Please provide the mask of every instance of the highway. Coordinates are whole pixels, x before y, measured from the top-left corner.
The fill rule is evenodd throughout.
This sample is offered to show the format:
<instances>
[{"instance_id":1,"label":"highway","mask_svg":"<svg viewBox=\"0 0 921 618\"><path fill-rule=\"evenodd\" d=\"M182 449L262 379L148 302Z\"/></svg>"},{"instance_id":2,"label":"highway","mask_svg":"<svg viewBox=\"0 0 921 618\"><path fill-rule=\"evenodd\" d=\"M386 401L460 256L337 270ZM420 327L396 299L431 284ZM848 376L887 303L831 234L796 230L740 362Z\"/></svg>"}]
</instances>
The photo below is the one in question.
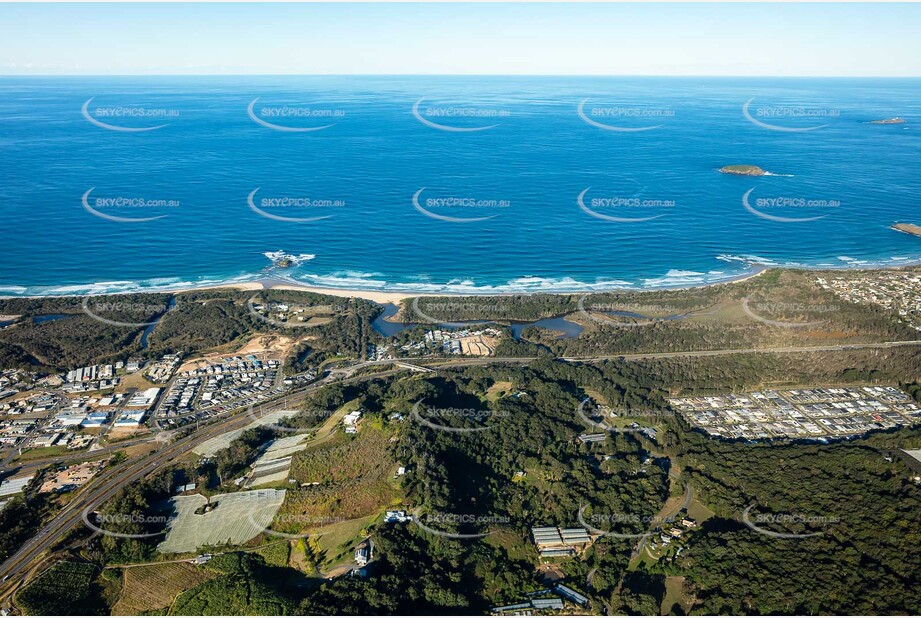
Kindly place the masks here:
<instances>
[{"instance_id":1,"label":"highway","mask_svg":"<svg viewBox=\"0 0 921 618\"><path fill-rule=\"evenodd\" d=\"M746 354L771 354L806 353L871 349L889 349L901 347L921 347L921 340L829 345L821 346L797 346L770 348L748 348L644 353L559 357L555 359L572 363L591 363L618 360L632 361L665 358L700 357ZM455 367L501 363L525 363L535 361L542 357L484 357L459 360L429 359L414 359L416 363L439 367ZM389 361L373 361L380 363ZM551 360L555 357L545 357Z\"/></svg>"},{"instance_id":2,"label":"highway","mask_svg":"<svg viewBox=\"0 0 921 618\"><path fill-rule=\"evenodd\" d=\"M6 597L24 578L33 562L52 546L59 538L81 523L83 510L92 510L117 493L123 486L136 481L189 452L197 445L213 437L251 423L253 419L250 414L240 413L203 427L149 454L107 470L85 486L81 492L46 524L12 556L0 566L0 574L3 578L0 590L0 598ZM444 368L507 363L526 363L536 361L538 357L484 357L468 359L399 359L361 362L345 368L333 369L322 379L302 389L286 393L285 405L292 395L305 396L330 383L351 383L386 377L406 370L423 371L431 367ZM588 363L615 360L640 360L662 358L697 357L762 353L802 353L921 346L921 340L874 343L771 348L736 349L566 357L558 360L575 363ZM361 369L394 364L400 368L357 376L353 375ZM284 408L280 401L271 401L259 407L260 415ZM71 459L69 456L25 464L31 467L46 465L51 461ZM126 443L110 446L114 450L125 447Z\"/></svg>"},{"instance_id":3,"label":"highway","mask_svg":"<svg viewBox=\"0 0 921 618\"><path fill-rule=\"evenodd\" d=\"M32 563L65 534L82 522L82 513L87 509L91 511L116 494L123 487L148 475L190 452L197 445L213 437L252 423L254 418L249 414L241 413L197 430L150 454L106 470L86 485L80 493L33 536L12 556L0 566L0 575L3 579L0 598L4 598L24 580ZM332 382L349 383L386 377L404 371L393 369L355 377L349 377L349 372L337 371L295 393L289 391L288 398L295 394L305 396ZM277 401L258 409L261 415L286 407Z\"/></svg>"}]
</instances>

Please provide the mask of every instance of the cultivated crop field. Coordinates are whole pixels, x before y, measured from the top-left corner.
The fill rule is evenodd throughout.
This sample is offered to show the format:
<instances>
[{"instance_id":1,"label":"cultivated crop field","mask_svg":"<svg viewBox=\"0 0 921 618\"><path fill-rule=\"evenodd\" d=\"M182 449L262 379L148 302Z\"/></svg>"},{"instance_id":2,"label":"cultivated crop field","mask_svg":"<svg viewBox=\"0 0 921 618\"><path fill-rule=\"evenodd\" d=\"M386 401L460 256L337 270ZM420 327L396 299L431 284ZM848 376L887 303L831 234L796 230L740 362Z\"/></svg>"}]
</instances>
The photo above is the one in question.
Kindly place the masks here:
<instances>
[{"instance_id":1,"label":"cultivated crop field","mask_svg":"<svg viewBox=\"0 0 921 618\"><path fill-rule=\"evenodd\" d=\"M186 563L165 563L128 568L124 570L122 594L112 609L112 615L138 615L169 607L178 595L185 590L192 588L216 576L215 572Z\"/></svg>"}]
</instances>

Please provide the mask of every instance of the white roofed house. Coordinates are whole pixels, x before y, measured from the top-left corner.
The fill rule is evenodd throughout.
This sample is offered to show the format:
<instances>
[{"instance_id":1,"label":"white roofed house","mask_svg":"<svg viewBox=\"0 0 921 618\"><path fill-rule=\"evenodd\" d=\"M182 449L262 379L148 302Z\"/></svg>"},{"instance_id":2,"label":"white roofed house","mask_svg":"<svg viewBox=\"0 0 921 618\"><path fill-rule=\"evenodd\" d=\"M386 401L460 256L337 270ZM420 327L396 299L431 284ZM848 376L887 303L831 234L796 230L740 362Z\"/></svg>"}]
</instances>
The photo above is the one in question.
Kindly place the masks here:
<instances>
[{"instance_id":1,"label":"white roofed house","mask_svg":"<svg viewBox=\"0 0 921 618\"><path fill-rule=\"evenodd\" d=\"M149 409L153 407L159 394L162 389L154 387L135 393L126 405L128 407Z\"/></svg>"},{"instance_id":2,"label":"white roofed house","mask_svg":"<svg viewBox=\"0 0 921 618\"><path fill-rule=\"evenodd\" d=\"M131 428L139 427L143 422L147 412L143 410L132 411L134 410L124 410L119 416L114 423L114 427L133 427Z\"/></svg>"},{"instance_id":3,"label":"white roofed house","mask_svg":"<svg viewBox=\"0 0 921 618\"><path fill-rule=\"evenodd\" d=\"M532 527L532 537L541 557L554 557L569 556L574 554L592 542L592 538L584 528L564 528L552 527Z\"/></svg>"},{"instance_id":4,"label":"white roofed house","mask_svg":"<svg viewBox=\"0 0 921 618\"><path fill-rule=\"evenodd\" d=\"M354 554L354 562L360 567L367 565L373 558L373 550L374 548L373 543L370 538L361 542L356 548Z\"/></svg>"}]
</instances>

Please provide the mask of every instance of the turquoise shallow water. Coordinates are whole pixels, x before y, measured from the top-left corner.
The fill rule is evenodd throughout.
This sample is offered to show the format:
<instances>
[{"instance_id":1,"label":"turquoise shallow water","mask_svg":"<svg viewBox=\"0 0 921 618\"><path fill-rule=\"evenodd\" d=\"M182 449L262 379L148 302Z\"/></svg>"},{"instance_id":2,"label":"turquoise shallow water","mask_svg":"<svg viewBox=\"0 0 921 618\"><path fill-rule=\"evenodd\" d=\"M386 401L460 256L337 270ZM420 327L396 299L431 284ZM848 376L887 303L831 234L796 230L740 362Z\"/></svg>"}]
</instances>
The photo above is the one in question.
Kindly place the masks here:
<instances>
[{"instance_id":1,"label":"turquoise shallow water","mask_svg":"<svg viewBox=\"0 0 921 618\"><path fill-rule=\"evenodd\" d=\"M907 264L921 259L921 239L888 229L896 221L921 222L921 80L844 79L381 77L162 77L154 78L0 78L0 295L77 294L155 289L283 276L317 286L452 292L560 291L697 285L743 275L761 264L838 267ZM734 163L757 164L774 175L751 178L719 174L717 168ZM280 250L297 258L292 268L275 268L267 255ZM875 125L869 121L898 116L907 124Z\"/></svg>"}]
</instances>

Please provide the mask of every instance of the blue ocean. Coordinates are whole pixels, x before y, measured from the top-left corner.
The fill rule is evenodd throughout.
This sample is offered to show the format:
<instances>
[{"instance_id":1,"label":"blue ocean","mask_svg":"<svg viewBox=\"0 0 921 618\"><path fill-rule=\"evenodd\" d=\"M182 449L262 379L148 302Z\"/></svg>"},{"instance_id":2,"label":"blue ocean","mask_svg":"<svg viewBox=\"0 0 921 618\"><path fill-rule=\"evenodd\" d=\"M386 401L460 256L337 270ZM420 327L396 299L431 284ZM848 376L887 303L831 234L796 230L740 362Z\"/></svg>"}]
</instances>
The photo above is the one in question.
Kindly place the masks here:
<instances>
[{"instance_id":1,"label":"blue ocean","mask_svg":"<svg viewBox=\"0 0 921 618\"><path fill-rule=\"evenodd\" d=\"M239 77L0 78L0 295L79 294L167 289L269 278L337 288L456 293L546 292L691 286L733 279L768 265L835 267L890 266L921 262L921 238L889 229L896 222L921 223L921 79L600 78L538 77ZM744 176L719 173L721 166L758 165L767 175Z\"/></svg>"}]
</instances>

